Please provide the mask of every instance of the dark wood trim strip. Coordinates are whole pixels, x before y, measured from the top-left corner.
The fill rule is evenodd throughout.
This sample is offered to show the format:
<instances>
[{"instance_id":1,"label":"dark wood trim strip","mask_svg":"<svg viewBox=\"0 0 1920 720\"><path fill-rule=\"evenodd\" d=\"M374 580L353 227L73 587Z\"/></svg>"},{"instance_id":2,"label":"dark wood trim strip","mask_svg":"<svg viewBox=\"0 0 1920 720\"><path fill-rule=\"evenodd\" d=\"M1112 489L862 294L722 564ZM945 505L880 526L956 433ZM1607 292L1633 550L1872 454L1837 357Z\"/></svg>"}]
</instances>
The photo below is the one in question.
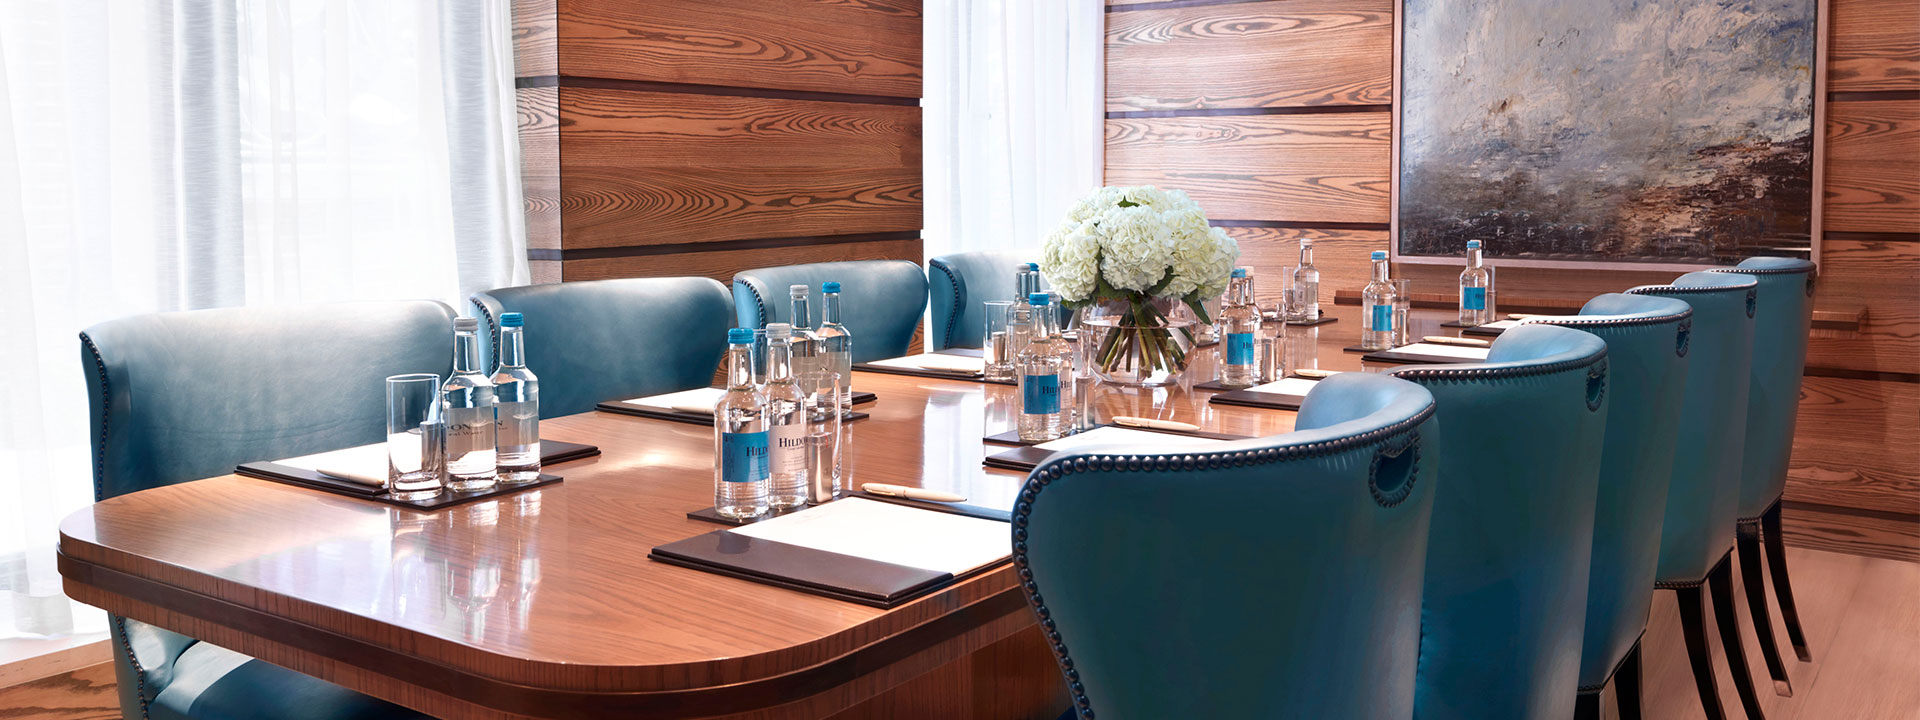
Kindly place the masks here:
<instances>
[{"instance_id":1,"label":"dark wood trim strip","mask_svg":"<svg viewBox=\"0 0 1920 720\"><path fill-rule=\"evenodd\" d=\"M1825 231L1822 236L1826 240L1836 240L1858 242L1920 243L1920 232L1868 232L1846 231Z\"/></svg>"},{"instance_id":2,"label":"dark wood trim strip","mask_svg":"<svg viewBox=\"0 0 1920 720\"><path fill-rule=\"evenodd\" d=\"M1168 0L1163 2L1148 3L1114 6L1108 6L1105 11L1111 13L1151 10L1171 9L1217 5L1245 4L1264 0Z\"/></svg>"},{"instance_id":3,"label":"dark wood trim strip","mask_svg":"<svg viewBox=\"0 0 1920 720\"><path fill-rule=\"evenodd\" d=\"M1828 102L1882 101L1895 100L1920 100L1920 90L1884 90L1882 91L1843 91L1829 92L1827 96Z\"/></svg>"},{"instance_id":4,"label":"dark wood trim strip","mask_svg":"<svg viewBox=\"0 0 1920 720\"><path fill-rule=\"evenodd\" d=\"M1241 228L1269 228L1292 229L1375 231L1390 231L1389 223L1299 221L1233 220L1212 219L1209 224L1218 227Z\"/></svg>"},{"instance_id":5,"label":"dark wood trim strip","mask_svg":"<svg viewBox=\"0 0 1920 720\"><path fill-rule=\"evenodd\" d=\"M891 232L863 233L796 237L747 239L706 242L694 242L591 248L575 248L555 250L528 250L530 260L577 260L619 258L702 252L752 250L865 242L896 241L920 239L919 231L897 231Z\"/></svg>"},{"instance_id":6,"label":"dark wood trim strip","mask_svg":"<svg viewBox=\"0 0 1920 720\"><path fill-rule=\"evenodd\" d=\"M623 79L550 75L516 78L516 87L539 87L586 88L741 97L905 106L918 106L921 101L919 97L901 97L758 88L629 80Z\"/></svg>"},{"instance_id":7,"label":"dark wood trim strip","mask_svg":"<svg viewBox=\"0 0 1920 720\"><path fill-rule=\"evenodd\" d=\"M1781 500L1782 509L1870 518L1896 522L1920 524L1920 512L1907 512L1880 510L1789 500Z\"/></svg>"},{"instance_id":8,"label":"dark wood trim strip","mask_svg":"<svg viewBox=\"0 0 1920 720\"><path fill-rule=\"evenodd\" d=\"M1803 369L1803 376L1905 383L1920 383L1920 373L1887 372L1826 367L1818 367L1809 365Z\"/></svg>"},{"instance_id":9,"label":"dark wood trim strip","mask_svg":"<svg viewBox=\"0 0 1920 720\"><path fill-rule=\"evenodd\" d=\"M1368 105L1331 105L1242 108L1213 108L1131 111L1110 111L1105 114L1106 119L1164 118L1181 117L1328 114L1391 112L1392 106L1388 104Z\"/></svg>"}]
</instances>

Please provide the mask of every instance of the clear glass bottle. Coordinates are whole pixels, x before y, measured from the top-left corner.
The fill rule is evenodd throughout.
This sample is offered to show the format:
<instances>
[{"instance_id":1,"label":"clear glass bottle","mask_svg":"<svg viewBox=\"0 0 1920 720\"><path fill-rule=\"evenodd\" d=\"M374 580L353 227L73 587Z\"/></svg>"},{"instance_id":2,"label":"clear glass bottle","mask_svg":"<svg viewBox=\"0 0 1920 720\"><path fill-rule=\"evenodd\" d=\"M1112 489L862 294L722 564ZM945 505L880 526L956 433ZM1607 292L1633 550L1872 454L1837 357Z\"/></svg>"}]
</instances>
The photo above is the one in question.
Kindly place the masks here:
<instances>
[{"instance_id":1,"label":"clear glass bottle","mask_svg":"<svg viewBox=\"0 0 1920 720\"><path fill-rule=\"evenodd\" d=\"M1466 266L1459 277L1459 324L1471 326L1483 325L1492 321L1492 309L1487 301L1491 283L1491 273L1484 267L1481 241L1472 240L1467 243L1467 255Z\"/></svg>"},{"instance_id":2,"label":"clear glass bottle","mask_svg":"<svg viewBox=\"0 0 1920 720\"><path fill-rule=\"evenodd\" d=\"M853 343L851 333L841 322L841 283L829 281L822 284L823 301L821 324L815 334L820 344L819 355L822 369L835 374L836 388L835 393L843 415L852 411L851 378L851 354Z\"/></svg>"},{"instance_id":3,"label":"clear glass bottle","mask_svg":"<svg viewBox=\"0 0 1920 720\"><path fill-rule=\"evenodd\" d=\"M1368 350L1388 350L1393 348L1393 328L1395 292L1390 281L1390 272L1386 251L1374 251L1371 255L1373 266L1373 279L1364 287L1362 301L1363 309L1362 316L1363 330L1361 338L1361 348Z\"/></svg>"},{"instance_id":4,"label":"clear glass bottle","mask_svg":"<svg viewBox=\"0 0 1920 720\"><path fill-rule=\"evenodd\" d=\"M1291 309L1290 319L1297 322L1314 322L1320 318L1320 304L1318 298L1318 290L1320 275L1312 260L1312 239L1303 237L1300 242L1300 263L1294 272L1294 283L1297 301Z\"/></svg>"},{"instance_id":5,"label":"clear glass bottle","mask_svg":"<svg viewBox=\"0 0 1920 720\"><path fill-rule=\"evenodd\" d=\"M1017 431L1021 441L1034 442L1053 440L1063 437L1069 432L1070 403L1062 397L1063 391L1072 392L1071 361L1071 348L1053 329L1048 295L1036 292L1029 296L1033 329L1031 337L1016 362L1020 372L1017 380L1020 411L1017 421Z\"/></svg>"},{"instance_id":6,"label":"clear glass bottle","mask_svg":"<svg viewBox=\"0 0 1920 720\"><path fill-rule=\"evenodd\" d=\"M492 378L496 400L496 435L498 479L504 483L521 483L537 481L541 467L541 448L539 428L539 389L537 376L526 367L523 336L524 318L520 312L501 313L499 320L501 332L499 366Z\"/></svg>"},{"instance_id":7,"label":"clear glass bottle","mask_svg":"<svg viewBox=\"0 0 1920 720\"><path fill-rule=\"evenodd\" d=\"M769 509L769 434L764 397L754 385L751 352L753 333L751 329L735 328L728 332L727 366L728 370L727 390L714 410L716 451L715 476L715 510L720 516L738 519L756 517Z\"/></svg>"},{"instance_id":8,"label":"clear glass bottle","mask_svg":"<svg viewBox=\"0 0 1920 720\"><path fill-rule=\"evenodd\" d=\"M792 370L796 377L804 377L821 369L818 338L814 330L809 305L809 285L796 284L789 287L792 333ZM802 387L803 392L811 392L816 388Z\"/></svg>"},{"instance_id":9,"label":"clear glass bottle","mask_svg":"<svg viewBox=\"0 0 1920 720\"><path fill-rule=\"evenodd\" d=\"M1228 293L1221 312L1221 326L1224 339L1221 359L1220 384L1244 388L1258 382L1258 367L1255 346L1260 330L1261 319L1252 295L1250 269L1242 267L1233 269L1230 277Z\"/></svg>"},{"instance_id":10,"label":"clear glass bottle","mask_svg":"<svg viewBox=\"0 0 1920 720\"><path fill-rule=\"evenodd\" d=\"M771 323L766 326L769 354L768 381L764 388L770 464L768 505L777 509L798 507L808 503L808 470L807 443L809 418L806 412L807 395L800 390L791 365L792 327L784 323Z\"/></svg>"},{"instance_id":11,"label":"clear glass bottle","mask_svg":"<svg viewBox=\"0 0 1920 720\"><path fill-rule=\"evenodd\" d=\"M472 492L492 489L497 481L496 444L496 401L493 385L487 374L481 371L477 319L464 317L455 319L455 348L453 373L442 386L442 399L445 404L448 482L448 488L456 492Z\"/></svg>"},{"instance_id":12,"label":"clear glass bottle","mask_svg":"<svg viewBox=\"0 0 1920 720\"><path fill-rule=\"evenodd\" d=\"M1030 295L1039 291L1038 274L1038 264L1029 262L1021 265L1016 274L1016 293L1014 299L1016 303L1025 303Z\"/></svg>"}]
</instances>

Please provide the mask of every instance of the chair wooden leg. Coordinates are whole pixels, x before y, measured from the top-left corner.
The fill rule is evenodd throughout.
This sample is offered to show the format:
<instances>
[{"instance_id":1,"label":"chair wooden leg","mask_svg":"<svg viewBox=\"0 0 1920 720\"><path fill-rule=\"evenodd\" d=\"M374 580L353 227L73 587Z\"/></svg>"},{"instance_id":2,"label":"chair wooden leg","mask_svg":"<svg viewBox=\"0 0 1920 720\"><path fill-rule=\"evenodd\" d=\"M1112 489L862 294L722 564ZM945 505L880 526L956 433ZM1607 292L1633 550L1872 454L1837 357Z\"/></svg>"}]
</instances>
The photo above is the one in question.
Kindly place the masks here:
<instances>
[{"instance_id":1,"label":"chair wooden leg","mask_svg":"<svg viewBox=\"0 0 1920 720\"><path fill-rule=\"evenodd\" d=\"M1765 543L1772 582L1790 641L1800 661L1807 662L1811 659L1796 607L1788 574L1781 526L1780 503L1776 502L1762 517L1762 536Z\"/></svg>"},{"instance_id":2,"label":"chair wooden leg","mask_svg":"<svg viewBox=\"0 0 1920 720\"><path fill-rule=\"evenodd\" d=\"M1577 695L1574 720L1601 720L1601 696L1604 691Z\"/></svg>"},{"instance_id":3,"label":"chair wooden leg","mask_svg":"<svg viewBox=\"0 0 1920 720\"><path fill-rule=\"evenodd\" d=\"M1774 636L1765 588L1765 579L1761 571L1762 553L1759 523L1741 523L1737 528L1737 553L1740 565L1745 597L1762 654L1777 695L1791 698L1793 691Z\"/></svg>"},{"instance_id":4,"label":"chair wooden leg","mask_svg":"<svg viewBox=\"0 0 1920 720\"><path fill-rule=\"evenodd\" d=\"M1689 660L1707 720L1725 720L1726 716L1718 694L1704 622L1704 588L1697 586L1675 590Z\"/></svg>"},{"instance_id":5,"label":"chair wooden leg","mask_svg":"<svg viewBox=\"0 0 1920 720\"><path fill-rule=\"evenodd\" d=\"M1618 669L1613 680L1619 720L1640 720L1642 714L1641 683L1642 678L1641 663L1641 643L1637 640Z\"/></svg>"},{"instance_id":6,"label":"chair wooden leg","mask_svg":"<svg viewBox=\"0 0 1920 720\"><path fill-rule=\"evenodd\" d=\"M1722 644L1738 695L1749 720L1761 720L1764 716L1760 706L1749 666L1745 656L1745 651L1736 616L1731 586L1731 570L1732 560L1730 551L1729 556L1722 559L1707 578Z\"/></svg>"}]
</instances>

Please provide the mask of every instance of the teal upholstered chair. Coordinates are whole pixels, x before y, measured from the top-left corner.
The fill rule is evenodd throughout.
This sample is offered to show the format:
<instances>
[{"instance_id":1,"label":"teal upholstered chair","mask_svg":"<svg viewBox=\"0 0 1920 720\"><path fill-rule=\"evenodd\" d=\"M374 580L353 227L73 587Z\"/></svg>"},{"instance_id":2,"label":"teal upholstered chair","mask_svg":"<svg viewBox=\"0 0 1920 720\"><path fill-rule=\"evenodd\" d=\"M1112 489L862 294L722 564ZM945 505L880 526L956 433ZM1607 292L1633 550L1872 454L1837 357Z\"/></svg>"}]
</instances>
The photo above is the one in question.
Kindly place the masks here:
<instances>
[{"instance_id":1,"label":"teal upholstered chair","mask_svg":"<svg viewBox=\"0 0 1920 720\"><path fill-rule=\"evenodd\" d=\"M812 326L819 326L822 307L820 287L823 282L833 281L842 283L842 322L853 336L853 361L857 363L905 355L927 302L927 279L918 265L908 261L882 260L807 264L742 271L734 276L732 290L737 326L758 329L771 322L791 322L789 288L802 283L810 288L809 303Z\"/></svg>"},{"instance_id":2,"label":"teal upholstered chair","mask_svg":"<svg viewBox=\"0 0 1920 720\"><path fill-rule=\"evenodd\" d=\"M1704 622L1703 584L1711 592L1715 616L1735 686L1750 719L1762 717L1737 627L1730 585L1736 507L1739 496L1757 285L1751 276L1698 272L1685 274L1669 285L1634 287L1629 294L1671 297L1686 301L1694 310L1689 336L1687 382L1681 399L1682 413L1663 521L1656 587L1675 590L1691 666L1707 718L1723 718Z\"/></svg>"},{"instance_id":3,"label":"teal upholstered chair","mask_svg":"<svg viewBox=\"0 0 1920 720\"><path fill-rule=\"evenodd\" d=\"M1030 474L1014 507L1014 563L1064 673L1076 711L1086 718L1405 718L1412 708L1421 579L1437 476L1432 396L1416 384L1357 372L1324 380L1308 395L1292 433L1166 453L1131 447L1094 448L1049 459Z\"/></svg>"},{"instance_id":4,"label":"teal upholstered chair","mask_svg":"<svg viewBox=\"0 0 1920 720\"><path fill-rule=\"evenodd\" d=\"M1014 251L990 252L985 251L944 255L930 259L927 268L932 325L928 346L931 351L954 347L977 348L982 346L981 335L984 329L983 302L1016 299L1016 277L1020 266L1027 262L1027 253Z\"/></svg>"},{"instance_id":5,"label":"teal upholstered chair","mask_svg":"<svg viewBox=\"0 0 1920 720\"><path fill-rule=\"evenodd\" d=\"M1528 322L1576 328L1601 338L1608 345L1608 419L1601 459L1576 718L1599 720L1602 689L1615 678L1621 720L1640 718L1640 638L1646 628L1659 552L1659 543L1679 419L1687 362L1682 341L1690 331L1692 308L1679 299L1607 293L1589 300L1578 315L1540 318Z\"/></svg>"},{"instance_id":6,"label":"teal upholstered chair","mask_svg":"<svg viewBox=\"0 0 1920 720\"><path fill-rule=\"evenodd\" d=\"M242 308L142 315L97 324L81 334L81 361L87 381L96 499L229 473L241 462L299 455L377 442L384 438L385 376L407 373L447 373L452 361L452 313L439 302L413 301L274 308ZM110 619L122 713L128 718L262 718L304 720L420 717L404 708L145 623L115 616Z\"/></svg>"},{"instance_id":7,"label":"teal upholstered chair","mask_svg":"<svg viewBox=\"0 0 1920 720\"><path fill-rule=\"evenodd\" d=\"M477 293L470 298L477 316L483 317L492 329L496 358L501 312L520 312L524 320L523 339L528 367L541 379L541 416L554 417L592 410L598 402L659 394L710 385L726 346L725 336L733 321L730 299L725 288L713 279L685 278L624 279L513 287Z\"/></svg>"},{"instance_id":8,"label":"teal upholstered chair","mask_svg":"<svg viewBox=\"0 0 1920 720\"><path fill-rule=\"evenodd\" d=\"M1780 513L1811 327L1815 265L1807 260L1772 257L1749 258L1734 268L1712 271L1752 277L1758 285L1741 491L1736 507L1736 540L1745 593L1764 658L1779 695L1793 694L1773 633L1761 568L1762 542L1790 642L1802 662L1811 658L1794 601L1785 558Z\"/></svg>"},{"instance_id":9,"label":"teal upholstered chair","mask_svg":"<svg viewBox=\"0 0 1920 720\"><path fill-rule=\"evenodd\" d=\"M1563 327L1523 325L1504 332L1493 345L1486 363L1398 368L1391 375L1426 386L1435 397L1439 429L1432 447L1446 485L1436 498L1425 583L1415 718L1522 718L1562 720L1574 712L1592 551L1596 492L1608 404L1607 344L1594 335Z\"/></svg>"}]
</instances>

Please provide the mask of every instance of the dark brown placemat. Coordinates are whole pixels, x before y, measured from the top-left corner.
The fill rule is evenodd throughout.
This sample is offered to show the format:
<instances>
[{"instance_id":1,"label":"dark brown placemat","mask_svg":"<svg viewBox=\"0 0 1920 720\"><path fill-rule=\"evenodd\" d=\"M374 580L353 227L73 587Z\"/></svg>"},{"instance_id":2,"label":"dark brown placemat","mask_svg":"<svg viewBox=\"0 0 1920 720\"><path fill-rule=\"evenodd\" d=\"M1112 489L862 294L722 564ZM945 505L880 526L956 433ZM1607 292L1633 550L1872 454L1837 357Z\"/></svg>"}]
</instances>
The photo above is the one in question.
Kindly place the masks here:
<instances>
[{"instance_id":1,"label":"dark brown placemat","mask_svg":"<svg viewBox=\"0 0 1920 720\"><path fill-rule=\"evenodd\" d=\"M1210 403L1234 406L1284 410L1298 410L1304 400L1304 396L1265 392L1255 392L1248 389L1240 389L1213 395L1209 399ZM1290 374L1289 378L1297 378L1317 382L1323 378L1308 378Z\"/></svg>"},{"instance_id":2,"label":"dark brown placemat","mask_svg":"<svg viewBox=\"0 0 1920 720\"><path fill-rule=\"evenodd\" d=\"M1225 392L1243 390L1252 385L1242 386L1231 386L1222 384L1220 380L1215 380L1202 383L1193 384L1193 389L1214 392Z\"/></svg>"},{"instance_id":3,"label":"dark brown placemat","mask_svg":"<svg viewBox=\"0 0 1920 720\"><path fill-rule=\"evenodd\" d=\"M728 526L740 526L766 520L797 512L811 505L787 509L779 509L769 508L768 512L751 518L741 519L730 518L718 514L716 507L708 507L686 513L687 518Z\"/></svg>"},{"instance_id":4,"label":"dark brown placemat","mask_svg":"<svg viewBox=\"0 0 1920 720\"><path fill-rule=\"evenodd\" d=\"M346 481L333 479L318 473L267 462L241 464L235 469L238 475L287 484L360 499L419 510L433 510L502 496L561 482L564 477L543 473L535 482L514 484L498 484L493 488L485 491L466 493L443 491L436 496L419 500L406 500L393 497L384 490Z\"/></svg>"},{"instance_id":5,"label":"dark brown placemat","mask_svg":"<svg viewBox=\"0 0 1920 720\"><path fill-rule=\"evenodd\" d=\"M1465 327L1461 331L1462 335L1471 335L1491 337L1497 337L1510 328L1490 328L1482 326Z\"/></svg>"},{"instance_id":6,"label":"dark brown placemat","mask_svg":"<svg viewBox=\"0 0 1920 720\"><path fill-rule=\"evenodd\" d=\"M1323 310L1317 319L1309 321L1301 321L1287 320L1284 324L1288 326L1297 327L1308 327L1331 323L1339 321L1337 317L1328 316ZM1262 314L1263 322L1280 322L1277 319L1269 314Z\"/></svg>"},{"instance_id":7,"label":"dark brown placemat","mask_svg":"<svg viewBox=\"0 0 1920 720\"><path fill-rule=\"evenodd\" d=\"M824 551L717 530L653 548L647 557L661 562L876 607L889 608L955 581L952 574Z\"/></svg>"}]
</instances>

